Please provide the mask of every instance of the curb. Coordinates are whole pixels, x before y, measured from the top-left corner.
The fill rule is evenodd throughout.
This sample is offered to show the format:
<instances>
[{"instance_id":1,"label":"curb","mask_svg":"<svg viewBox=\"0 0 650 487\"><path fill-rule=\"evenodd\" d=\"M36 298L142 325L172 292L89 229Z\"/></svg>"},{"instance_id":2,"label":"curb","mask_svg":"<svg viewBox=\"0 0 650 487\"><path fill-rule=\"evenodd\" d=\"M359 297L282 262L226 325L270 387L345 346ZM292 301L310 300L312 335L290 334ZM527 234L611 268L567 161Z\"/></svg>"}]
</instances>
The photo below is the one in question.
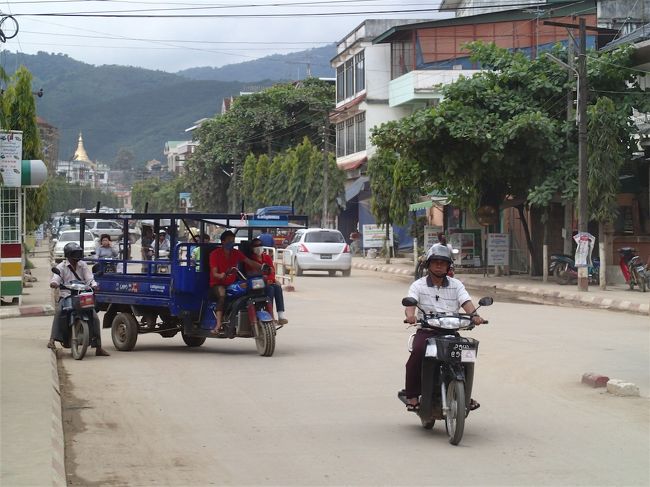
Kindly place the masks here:
<instances>
[{"instance_id":1,"label":"curb","mask_svg":"<svg viewBox=\"0 0 650 487\"><path fill-rule=\"evenodd\" d=\"M57 354L55 350L50 351L51 359L52 381L53 394L52 395L52 419L51 430L52 452L52 485L56 487L65 487L67 484L67 478L65 470L65 453L61 403L61 397L60 386L57 363Z\"/></svg>"},{"instance_id":2,"label":"curb","mask_svg":"<svg viewBox=\"0 0 650 487\"><path fill-rule=\"evenodd\" d=\"M36 306L28 306L8 307L0 309L0 319L4 319L22 317L45 316L54 315L54 308L50 305L38 305Z\"/></svg>"},{"instance_id":3,"label":"curb","mask_svg":"<svg viewBox=\"0 0 650 487\"><path fill-rule=\"evenodd\" d=\"M493 291L497 290L519 294L519 299L546 304L559 304L572 306L579 305L585 306L590 308L626 312L646 316L650 315L650 303L633 303L629 301L606 298L580 293L564 293L560 291L550 291L540 288L514 284L487 284L476 282L473 278L468 276L462 280L466 287L477 290ZM352 262L352 267L357 269L373 271L413 278L414 269L394 267L390 265L359 263Z\"/></svg>"}]
</instances>

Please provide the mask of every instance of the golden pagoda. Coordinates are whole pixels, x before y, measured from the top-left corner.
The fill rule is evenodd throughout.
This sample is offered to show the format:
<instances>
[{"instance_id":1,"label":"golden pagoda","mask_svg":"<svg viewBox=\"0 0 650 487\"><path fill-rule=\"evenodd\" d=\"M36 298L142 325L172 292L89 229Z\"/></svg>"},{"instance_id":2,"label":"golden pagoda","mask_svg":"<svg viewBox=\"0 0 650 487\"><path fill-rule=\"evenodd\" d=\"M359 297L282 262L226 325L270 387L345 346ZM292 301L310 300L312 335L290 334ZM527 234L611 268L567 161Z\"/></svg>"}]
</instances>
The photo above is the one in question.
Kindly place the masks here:
<instances>
[{"instance_id":1,"label":"golden pagoda","mask_svg":"<svg viewBox=\"0 0 650 487\"><path fill-rule=\"evenodd\" d=\"M96 165L90 160L88 155L84 147L82 134L80 131L78 142L78 146L71 161L77 161L94 169L96 169Z\"/></svg>"}]
</instances>

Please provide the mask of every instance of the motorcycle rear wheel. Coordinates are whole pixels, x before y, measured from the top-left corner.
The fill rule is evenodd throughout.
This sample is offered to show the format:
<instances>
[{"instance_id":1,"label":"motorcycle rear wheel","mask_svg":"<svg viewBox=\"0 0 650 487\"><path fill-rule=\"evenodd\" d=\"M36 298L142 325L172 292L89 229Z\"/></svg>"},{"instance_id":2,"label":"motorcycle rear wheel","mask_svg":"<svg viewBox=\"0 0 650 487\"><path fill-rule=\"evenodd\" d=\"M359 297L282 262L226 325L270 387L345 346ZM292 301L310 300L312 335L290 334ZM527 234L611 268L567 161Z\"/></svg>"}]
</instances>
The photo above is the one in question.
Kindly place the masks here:
<instances>
[{"instance_id":1,"label":"motorcycle rear wheel","mask_svg":"<svg viewBox=\"0 0 650 487\"><path fill-rule=\"evenodd\" d=\"M445 424L447 433L449 437L449 442L453 445L458 445L462 438L464 431L464 425L466 414L465 388L463 382L455 380L451 380L447 386L446 401L447 413L445 417Z\"/></svg>"},{"instance_id":2,"label":"motorcycle rear wheel","mask_svg":"<svg viewBox=\"0 0 650 487\"><path fill-rule=\"evenodd\" d=\"M75 360L82 360L86 353L89 343L89 327L87 322L77 317L72 325L71 330L71 351L72 355Z\"/></svg>"},{"instance_id":3,"label":"motorcycle rear wheel","mask_svg":"<svg viewBox=\"0 0 650 487\"><path fill-rule=\"evenodd\" d=\"M569 274L568 263L561 263L555 267L554 274L557 283L561 285L565 285L569 284L571 280L571 276Z\"/></svg>"}]
</instances>

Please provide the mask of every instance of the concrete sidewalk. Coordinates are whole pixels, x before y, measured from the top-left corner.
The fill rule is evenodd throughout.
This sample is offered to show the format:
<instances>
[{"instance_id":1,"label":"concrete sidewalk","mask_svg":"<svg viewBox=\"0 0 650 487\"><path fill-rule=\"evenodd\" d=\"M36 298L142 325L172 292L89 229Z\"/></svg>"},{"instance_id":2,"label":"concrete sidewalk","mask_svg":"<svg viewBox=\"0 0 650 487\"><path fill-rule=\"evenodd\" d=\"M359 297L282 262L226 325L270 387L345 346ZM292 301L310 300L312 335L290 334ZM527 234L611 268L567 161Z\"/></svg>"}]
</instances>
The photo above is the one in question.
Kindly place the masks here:
<instances>
[{"instance_id":1,"label":"concrete sidewalk","mask_svg":"<svg viewBox=\"0 0 650 487\"><path fill-rule=\"evenodd\" d=\"M472 291L488 295L495 292L501 292L513 296L517 299L539 303L572 306L580 306L626 312L643 315L650 315L650 292L643 293L637 290L631 290L625 285L609 285L607 290L602 290L596 286L590 286L588 292L579 292L576 285L569 285L563 286L551 281L544 283L541 278L535 278L528 276L486 276L475 274L466 274L461 272L455 275ZM391 260L391 264L385 264L384 259L371 259L360 257L353 257L353 268L367 270L402 276L405 281L412 281L414 277L414 264L411 259L397 258Z\"/></svg>"},{"instance_id":2,"label":"concrete sidewalk","mask_svg":"<svg viewBox=\"0 0 650 487\"><path fill-rule=\"evenodd\" d=\"M48 248L44 245L29 259L36 265L31 274L38 279L25 289L21 305L4 305L0 307L0 368L1 372L0 417L0 454L1 460L0 485L24 486L67 485L64 463L64 440L62 424L60 393L56 354L45 347L50 333L53 311L49 281L51 273Z\"/></svg>"}]
</instances>

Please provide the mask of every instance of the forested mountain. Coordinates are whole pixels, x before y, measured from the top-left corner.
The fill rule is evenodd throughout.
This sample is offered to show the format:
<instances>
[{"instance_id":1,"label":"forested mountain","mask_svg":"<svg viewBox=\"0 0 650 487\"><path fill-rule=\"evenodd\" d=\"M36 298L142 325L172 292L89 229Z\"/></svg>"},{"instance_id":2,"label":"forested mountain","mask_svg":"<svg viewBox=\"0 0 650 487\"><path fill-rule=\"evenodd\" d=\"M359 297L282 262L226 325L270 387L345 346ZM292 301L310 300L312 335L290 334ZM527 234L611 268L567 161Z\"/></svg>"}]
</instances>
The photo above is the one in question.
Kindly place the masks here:
<instances>
[{"instance_id":1,"label":"forested mountain","mask_svg":"<svg viewBox=\"0 0 650 487\"><path fill-rule=\"evenodd\" d=\"M336 44L330 44L322 47L284 55L272 55L256 60L222 66L218 68L212 67L199 67L186 69L177 73L192 79L203 80L235 81L254 82L267 78L273 80L287 80L302 79L306 77L308 67L313 77L334 77L334 71L329 62L336 55Z\"/></svg>"},{"instance_id":2,"label":"forested mountain","mask_svg":"<svg viewBox=\"0 0 650 487\"><path fill-rule=\"evenodd\" d=\"M177 74L126 66L109 65L95 66L77 61L65 55L40 52L35 55L16 54L4 50L0 55L0 63L10 75L18 66L25 65L34 76L33 86L34 92L43 87L44 95L36 101L38 115L59 129L60 139L59 158L63 160L71 158L76 147L79 132L83 132L85 148L91 158L111 165L120 149L130 149L139 163L155 158L162 160L164 143L168 140L185 140L189 136L184 131L197 120L219 113L223 98L248 91L251 83L207 80L193 80ZM256 80L255 86L269 86L273 82Z\"/></svg>"}]
</instances>

